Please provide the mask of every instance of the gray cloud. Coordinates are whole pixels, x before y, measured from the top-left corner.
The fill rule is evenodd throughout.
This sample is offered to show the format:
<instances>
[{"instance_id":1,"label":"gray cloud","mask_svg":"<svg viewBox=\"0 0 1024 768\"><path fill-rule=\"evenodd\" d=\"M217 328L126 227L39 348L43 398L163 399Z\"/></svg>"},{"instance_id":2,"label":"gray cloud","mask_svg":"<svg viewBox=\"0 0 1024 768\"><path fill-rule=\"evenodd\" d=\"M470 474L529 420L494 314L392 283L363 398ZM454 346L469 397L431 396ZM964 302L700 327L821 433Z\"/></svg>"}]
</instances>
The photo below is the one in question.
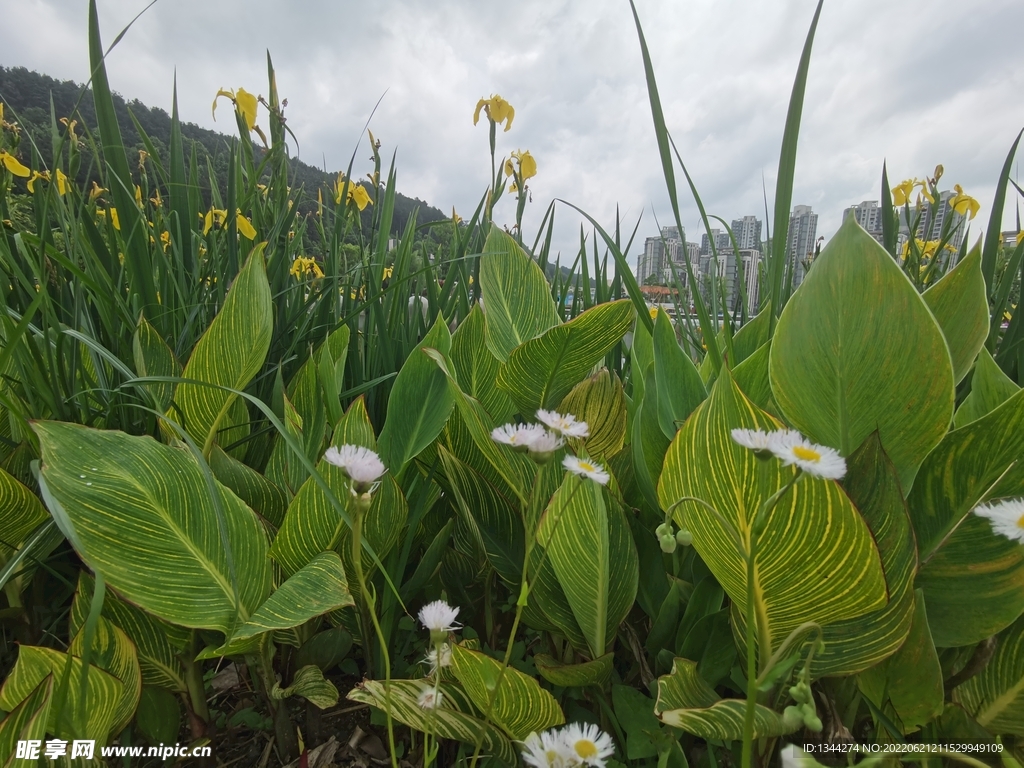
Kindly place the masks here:
<instances>
[{"instance_id":1,"label":"gray cloud","mask_svg":"<svg viewBox=\"0 0 1024 768\"><path fill-rule=\"evenodd\" d=\"M396 150L400 190L442 208L470 212L488 183L487 127L471 125L476 99L498 92L517 108L513 130L499 134L499 153L529 148L539 162L525 228L530 238L551 198L572 200L610 227L618 204L629 230L642 212L641 238L671 218L656 146L641 59L629 7L625 0L527 0L517 3L482 3L469 0L281 3L268 0L161 0L138 21L108 59L109 80L123 95L168 108L175 71L182 118L225 131L232 126L226 107L214 124L209 105L218 87L239 87L266 94L266 50L273 56L280 93L289 99L287 115L305 161L334 170L346 166L374 104L386 92L371 126L387 154ZM1015 33L1024 27L1024 6L1014 0L910 2L825 3L814 48L799 148L794 202L814 205L823 235L834 232L844 206L877 197L882 160L888 160L890 180L926 175L941 161L949 184L958 183L983 202L979 234L1005 153L1024 122L1024 72L1016 64ZM728 219L752 212L763 216L762 173L771 203L788 97L814 0L771 2L748 0L638 0L670 129L709 211ZM0 37L0 64L28 66L58 78L87 79L86 3L79 0L7 2ZM99 0L101 23L107 43L145 5L138 0ZM565 207L558 211L556 245L570 258L578 242L579 215ZM698 214L680 173L681 216L691 238L699 237ZM369 170L365 142L356 156L356 174ZM511 198L496 209L498 220L514 217Z\"/></svg>"}]
</instances>

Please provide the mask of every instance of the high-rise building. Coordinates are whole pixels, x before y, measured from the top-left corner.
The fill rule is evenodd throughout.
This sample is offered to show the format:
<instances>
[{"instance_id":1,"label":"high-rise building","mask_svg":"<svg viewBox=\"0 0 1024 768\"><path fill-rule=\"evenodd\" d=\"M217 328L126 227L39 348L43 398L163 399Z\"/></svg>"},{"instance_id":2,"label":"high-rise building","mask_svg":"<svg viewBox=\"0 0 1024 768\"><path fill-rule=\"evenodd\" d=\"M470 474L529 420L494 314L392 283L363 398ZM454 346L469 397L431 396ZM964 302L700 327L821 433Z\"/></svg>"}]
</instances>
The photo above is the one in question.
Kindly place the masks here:
<instances>
[{"instance_id":1,"label":"high-rise building","mask_svg":"<svg viewBox=\"0 0 1024 768\"><path fill-rule=\"evenodd\" d=\"M882 211L877 201L863 201L857 205L845 209L843 213L843 221L847 216L852 215L860 225L875 239L881 244L883 243L883 224Z\"/></svg>"},{"instance_id":2,"label":"high-rise building","mask_svg":"<svg viewBox=\"0 0 1024 768\"><path fill-rule=\"evenodd\" d=\"M703 234L699 253L702 256L708 256L712 255L711 241L714 240L715 249L718 250L732 247L728 233L713 227L710 231L710 238L708 233Z\"/></svg>"},{"instance_id":3,"label":"high-rise building","mask_svg":"<svg viewBox=\"0 0 1024 768\"><path fill-rule=\"evenodd\" d=\"M747 250L752 249L757 250L761 250L761 236L762 222L752 215L749 215L732 221L731 226L737 245L740 250Z\"/></svg>"},{"instance_id":4,"label":"high-rise building","mask_svg":"<svg viewBox=\"0 0 1024 768\"><path fill-rule=\"evenodd\" d=\"M817 216L808 205L795 205L789 223L787 256L792 275L792 283L794 288L801 284L807 269L814 255L816 239Z\"/></svg>"},{"instance_id":5,"label":"high-rise building","mask_svg":"<svg viewBox=\"0 0 1024 768\"><path fill-rule=\"evenodd\" d=\"M662 227L660 236L646 238L644 252L639 256L637 275L639 284L664 284L673 281L672 270L673 264L680 280L685 284L686 280L684 261L684 241L685 233L681 234L677 226Z\"/></svg>"},{"instance_id":6,"label":"high-rise building","mask_svg":"<svg viewBox=\"0 0 1024 768\"><path fill-rule=\"evenodd\" d=\"M760 268L762 256L758 249L740 249L738 258L733 248L721 248L717 254L717 271L714 267L716 259L710 255L700 255L698 276L702 296L708 305L717 305L719 312L735 313L739 307L741 300L745 302L746 310L748 315L756 314L759 298ZM715 296L712 298L712 273L718 278L714 282Z\"/></svg>"}]
</instances>

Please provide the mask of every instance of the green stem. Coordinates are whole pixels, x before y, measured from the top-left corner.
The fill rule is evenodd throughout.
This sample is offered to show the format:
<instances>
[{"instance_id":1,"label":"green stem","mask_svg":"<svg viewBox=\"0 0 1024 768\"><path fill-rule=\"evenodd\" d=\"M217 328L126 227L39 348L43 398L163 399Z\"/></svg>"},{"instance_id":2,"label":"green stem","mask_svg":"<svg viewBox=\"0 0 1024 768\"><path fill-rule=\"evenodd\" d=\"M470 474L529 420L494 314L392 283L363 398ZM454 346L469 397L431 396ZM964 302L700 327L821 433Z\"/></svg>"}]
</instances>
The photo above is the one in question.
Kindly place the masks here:
<instances>
[{"instance_id":1,"label":"green stem","mask_svg":"<svg viewBox=\"0 0 1024 768\"><path fill-rule=\"evenodd\" d=\"M747 559L747 579L746 632L747 676L747 697L744 720L742 759L742 768L752 768L754 726L757 698L757 665L755 645L756 617L754 606L754 584L757 535L752 529L750 535L750 550Z\"/></svg>"},{"instance_id":2,"label":"green stem","mask_svg":"<svg viewBox=\"0 0 1024 768\"><path fill-rule=\"evenodd\" d=\"M362 527L365 510L360 508L357 501L357 508L354 516L352 532L352 555L361 597L366 607L382 652L385 668L385 712L390 756L392 768L398 768L395 745L390 693L391 671L390 659L385 639L376 616L375 603L367 587L362 565ZM364 629L364 649L367 645Z\"/></svg>"},{"instance_id":3,"label":"green stem","mask_svg":"<svg viewBox=\"0 0 1024 768\"><path fill-rule=\"evenodd\" d=\"M193 630L189 645L190 653L181 657L185 673L185 680L193 713L209 725L210 715L205 693L204 683L200 664L193 660L198 652L197 644L198 634Z\"/></svg>"}]
</instances>

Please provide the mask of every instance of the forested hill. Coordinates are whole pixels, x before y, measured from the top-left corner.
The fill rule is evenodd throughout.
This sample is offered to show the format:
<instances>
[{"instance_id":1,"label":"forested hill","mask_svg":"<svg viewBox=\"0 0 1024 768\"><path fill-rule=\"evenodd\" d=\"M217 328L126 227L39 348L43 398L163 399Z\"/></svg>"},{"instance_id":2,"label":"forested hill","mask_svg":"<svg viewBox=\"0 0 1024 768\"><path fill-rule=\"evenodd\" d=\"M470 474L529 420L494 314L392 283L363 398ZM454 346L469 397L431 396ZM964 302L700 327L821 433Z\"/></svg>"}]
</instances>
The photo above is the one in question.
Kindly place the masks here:
<instances>
[{"instance_id":1,"label":"forested hill","mask_svg":"<svg viewBox=\"0 0 1024 768\"><path fill-rule=\"evenodd\" d=\"M50 114L51 98L56 118L71 117L77 106L77 119L95 132L97 124L91 90L86 90L83 97L83 86L72 81L63 81L19 67L0 67L0 98L7 106L6 121L17 120L44 154L44 161L49 165L51 159L45 155L51 151ZM146 149L132 118L133 116L166 163L170 140L171 116L161 108L150 107L138 100L127 101L115 92L113 98L124 145L129 151ZM218 177L218 187L226 190L226 180L222 177L227 167L230 136L203 128L193 123L181 123L187 158L194 144L201 169L207 167L207 157ZM300 204L300 209L315 206L316 190L334 183L338 173L327 173L292 157L291 162L292 187L304 187L307 193L305 205ZM392 231L399 233L403 230L410 215L418 208L417 223L448 219L446 214L422 201L397 194ZM27 163L28 142L24 142L21 154ZM230 118L229 105L225 109L225 116ZM82 174L90 172L83 165ZM233 120L228 119L227 124L234 126Z\"/></svg>"}]
</instances>

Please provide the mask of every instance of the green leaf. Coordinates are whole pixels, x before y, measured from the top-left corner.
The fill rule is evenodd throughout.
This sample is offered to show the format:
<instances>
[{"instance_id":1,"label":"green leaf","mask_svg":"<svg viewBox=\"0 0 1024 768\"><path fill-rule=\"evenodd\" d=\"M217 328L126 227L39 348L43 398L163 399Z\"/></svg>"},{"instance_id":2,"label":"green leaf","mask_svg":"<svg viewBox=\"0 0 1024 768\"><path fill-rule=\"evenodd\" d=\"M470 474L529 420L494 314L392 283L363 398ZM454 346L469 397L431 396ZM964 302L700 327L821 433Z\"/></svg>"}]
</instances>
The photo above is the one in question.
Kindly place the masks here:
<instances>
[{"instance_id":1,"label":"green leaf","mask_svg":"<svg viewBox=\"0 0 1024 768\"><path fill-rule=\"evenodd\" d=\"M1024 615L999 635L996 653L980 673L954 689L954 700L975 715L976 721L994 734L1024 736Z\"/></svg>"},{"instance_id":2,"label":"green leaf","mask_svg":"<svg viewBox=\"0 0 1024 768\"><path fill-rule=\"evenodd\" d=\"M182 366L164 340L144 316L140 315L138 324L133 339L133 358L137 374L141 377L180 377L182 372ZM161 411L166 412L170 406L175 386L172 381L147 383L143 385L150 393Z\"/></svg>"},{"instance_id":3,"label":"green leaf","mask_svg":"<svg viewBox=\"0 0 1024 768\"><path fill-rule=\"evenodd\" d=\"M46 735L46 725L49 720L54 681L54 676L50 674L41 680L35 688L22 700L9 713L0 723L0 755L7 753L8 757L3 759L2 768L11 768L19 764L24 764L23 760L17 758L17 746L20 741L42 741Z\"/></svg>"},{"instance_id":4,"label":"green leaf","mask_svg":"<svg viewBox=\"0 0 1024 768\"><path fill-rule=\"evenodd\" d=\"M25 486L5 471L0 468L0 562L8 559L29 534L48 518L48 514L38 497Z\"/></svg>"},{"instance_id":5,"label":"green leaf","mask_svg":"<svg viewBox=\"0 0 1024 768\"><path fill-rule=\"evenodd\" d=\"M628 299L599 305L585 311L569 322L549 329L537 338L526 341L509 353L507 361L501 365L497 379L497 385L509 392L515 405L524 416L531 416L539 408L554 409L570 391L597 364L631 327L635 316L632 304Z\"/></svg>"},{"instance_id":6,"label":"green leaf","mask_svg":"<svg viewBox=\"0 0 1024 768\"><path fill-rule=\"evenodd\" d=\"M881 663L861 673L858 678L859 688L876 706L901 727L904 734L911 733L941 714L943 707L943 676L937 653L929 629L923 594L918 589L912 625L904 643L896 653Z\"/></svg>"},{"instance_id":7,"label":"green leaf","mask_svg":"<svg viewBox=\"0 0 1024 768\"><path fill-rule=\"evenodd\" d=\"M166 689L145 685L142 688L139 704L136 713L136 725L150 744L170 743L176 741L181 718L181 709L177 698Z\"/></svg>"},{"instance_id":8,"label":"green leaf","mask_svg":"<svg viewBox=\"0 0 1024 768\"><path fill-rule=\"evenodd\" d=\"M87 676L85 702L80 699L83 668L82 659L47 648L23 645L19 647L18 659L0 690L0 710L11 711L19 704L32 695L39 685L51 676L55 682L53 687L57 690L70 658L70 669L63 708L51 706L47 715L46 732L63 739L94 739L105 744L115 720L117 707L123 696L123 685L117 678L96 666L90 665Z\"/></svg>"},{"instance_id":9,"label":"green leaf","mask_svg":"<svg viewBox=\"0 0 1024 768\"><path fill-rule=\"evenodd\" d=\"M279 700L295 695L304 698L322 710L330 708L337 704L339 696L338 691L334 684L324 678L322 671L315 664L300 668L295 674L291 685L282 689L279 684L275 682L271 694L271 698Z\"/></svg>"},{"instance_id":10,"label":"green leaf","mask_svg":"<svg viewBox=\"0 0 1024 768\"><path fill-rule=\"evenodd\" d=\"M658 755L657 747L650 736L659 732L661 725L654 713L654 701L636 689L623 685L612 685L612 699L615 715L626 736L625 753L628 760L639 760Z\"/></svg>"},{"instance_id":11,"label":"green leaf","mask_svg":"<svg viewBox=\"0 0 1024 768\"><path fill-rule=\"evenodd\" d=\"M183 378L240 390L244 389L262 367L269 349L273 328L273 306L271 293L266 274L263 253L265 243L256 246L229 290L223 306L196 345L182 374ZM226 427L230 407L237 401L244 407L244 403L233 393L214 387L182 382L176 389L175 400L186 429L207 456L220 428Z\"/></svg>"},{"instance_id":12,"label":"green leaf","mask_svg":"<svg viewBox=\"0 0 1024 768\"><path fill-rule=\"evenodd\" d=\"M328 672L339 664L345 659L352 647L353 639L348 631L339 626L324 630L310 637L299 649L294 658L296 667L302 667L311 664L315 664L324 672Z\"/></svg>"},{"instance_id":13,"label":"green leaf","mask_svg":"<svg viewBox=\"0 0 1024 768\"><path fill-rule=\"evenodd\" d=\"M538 732L565 722L561 709L551 694L540 687L537 680L510 666L506 668L499 685L498 681L502 666L500 662L481 652L468 649L460 645L452 645L452 671L476 706L481 711L486 711L492 696L491 720L513 739L522 741L532 732Z\"/></svg>"},{"instance_id":14,"label":"green leaf","mask_svg":"<svg viewBox=\"0 0 1024 768\"><path fill-rule=\"evenodd\" d=\"M564 664L548 654L538 654L534 656L534 663L540 676L553 685L563 687L584 687L593 685L603 687L609 680L613 671L613 664L614 654L609 653L594 660L572 664Z\"/></svg>"},{"instance_id":15,"label":"green leaf","mask_svg":"<svg viewBox=\"0 0 1024 768\"><path fill-rule=\"evenodd\" d=\"M884 607L855 618L823 626L824 648L814 655L811 675L818 677L854 674L876 664L898 650L909 633L914 611L913 581L917 565L917 552L912 526L894 467L885 455L877 436L874 432L847 461L847 473L843 481L843 488L868 525L880 553L889 599Z\"/></svg>"},{"instance_id":16,"label":"green leaf","mask_svg":"<svg viewBox=\"0 0 1024 768\"><path fill-rule=\"evenodd\" d=\"M658 417L661 430L670 441L684 421L707 396L703 381L692 361L679 345L671 322L664 310L659 310L654 329L653 338L654 362L658 393Z\"/></svg>"},{"instance_id":17,"label":"green leaf","mask_svg":"<svg viewBox=\"0 0 1024 768\"><path fill-rule=\"evenodd\" d=\"M992 531L989 521L971 513L981 502L1024 494L1024 466L1020 459L1024 452L1024 392L1018 392L989 414L948 434L925 462L907 502L916 534L921 563L915 584L925 592L932 635L938 647L971 645L1006 628L1024 611L1024 547Z\"/></svg>"},{"instance_id":18,"label":"green leaf","mask_svg":"<svg viewBox=\"0 0 1024 768\"><path fill-rule=\"evenodd\" d=\"M142 682L140 667L136 648L125 632L100 615L93 634L91 652L91 664L108 672L120 681L123 687L122 694L114 709L111 733L116 734L125 728L134 716L140 697ZM85 633L83 628L73 639L68 650L74 656L83 657L85 649Z\"/></svg>"},{"instance_id":19,"label":"green leaf","mask_svg":"<svg viewBox=\"0 0 1024 768\"><path fill-rule=\"evenodd\" d=\"M158 687L181 693L187 692L186 678L177 654L187 645L189 637L188 630L167 623L122 600L108 589L103 602L102 616L124 631L136 648L144 686ZM69 616L69 635L76 636L84 625L89 612L94 586L93 578L83 570L79 575L79 582Z\"/></svg>"},{"instance_id":20,"label":"green leaf","mask_svg":"<svg viewBox=\"0 0 1024 768\"><path fill-rule=\"evenodd\" d=\"M492 756L501 764L514 765L518 757L511 743L498 728L475 717L464 710L471 708L468 703L457 709L453 708L460 698L459 693L453 686L440 685L441 706L432 710L422 709L417 702L418 697L430 685L426 681L404 680L392 680L390 687L390 709L386 703L385 682L365 679L346 695L349 700L368 704L384 711L389 711L394 719L420 732L431 732L442 738L474 744L479 734L483 735L483 756Z\"/></svg>"},{"instance_id":21,"label":"green leaf","mask_svg":"<svg viewBox=\"0 0 1024 768\"><path fill-rule=\"evenodd\" d=\"M317 616L342 607L355 605L349 590L341 559L336 552L322 552L286 580L231 637L233 643L267 632L294 628Z\"/></svg>"},{"instance_id":22,"label":"green leaf","mask_svg":"<svg viewBox=\"0 0 1024 768\"><path fill-rule=\"evenodd\" d=\"M486 346L486 331L484 315L480 304L476 303L466 318L452 335L450 359L463 392L479 401L489 415L498 423L504 422L511 418L514 411L513 404L507 392L495 386L496 380L501 363Z\"/></svg>"},{"instance_id":23,"label":"green leaf","mask_svg":"<svg viewBox=\"0 0 1024 768\"><path fill-rule=\"evenodd\" d=\"M644 499L653 510L658 508L657 486L661 475L664 458L669 447L670 441L661 430L658 419L659 411L657 380L653 361L647 367L642 378L634 379L634 386L642 380L643 393L633 418L632 433L632 448L635 479Z\"/></svg>"},{"instance_id":24,"label":"green leaf","mask_svg":"<svg viewBox=\"0 0 1024 768\"><path fill-rule=\"evenodd\" d=\"M602 487L590 480L566 472L565 479L547 506L537 532L537 540L545 549L574 615L586 638L592 659L604 655L621 622L632 607L636 595L639 575L638 559L630 530L618 506L609 506Z\"/></svg>"},{"instance_id":25,"label":"green leaf","mask_svg":"<svg viewBox=\"0 0 1024 768\"><path fill-rule=\"evenodd\" d=\"M721 699L698 674L695 662L676 657L671 673L658 679L658 692L653 711L661 722L702 738L723 741L735 741L743 738L745 700ZM784 735L796 730L787 726L779 714L768 708L759 704L755 710L754 737L759 738Z\"/></svg>"},{"instance_id":26,"label":"green leaf","mask_svg":"<svg viewBox=\"0 0 1024 768\"><path fill-rule=\"evenodd\" d=\"M493 223L485 243L479 266L480 286L484 301L484 314L486 321L486 346L498 360L504 362L516 347L540 335L560 322L547 282L540 268L523 250L515 240Z\"/></svg>"},{"instance_id":27,"label":"green leaf","mask_svg":"<svg viewBox=\"0 0 1024 768\"><path fill-rule=\"evenodd\" d=\"M209 466L217 480L234 493L250 508L274 526L279 526L284 518L288 503L285 493L266 477L223 451L220 447L214 445L209 457Z\"/></svg>"},{"instance_id":28,"label":"green leaf","mask_svg":"<svg viewBox=\"0 0 1024 768\"><path fill-rule=\"evenodd\" d=\"M865 523L837 483L806 476L795 491L782 495L758 541L755 593L760 637L771 641L771 649L761 648L762 656L777 648L792 630L808 620L820 624L857 617L886 605L887 593L879 554ZM796 468L783 466L777 461L761 462L754 453L737 445L730 436L733 428L776 429L781 425L747 400L724 368L707 400L690 417L669 448L658 488L662 509L673 509L676 522L692 531L694 546L736 607L742 608L747 602L746 565L750 527L763 502L791 480ZM675 504L685 497L700 498L732 525L728 528L702 505L689 501Z\"/></svg>"},{"instance_id":29,"label":"green leaf","mask_svg":"<svg viewBox=\"0 0 1024 768\"><path fill-rule=\"evenodd\" d=\"M748 357L732 371L734 381L747 398L759 408L778 419L781 410L775 401L771 388L769 369L771 342L767 342Z\"/></svg>"},{"instance_id":30,"label":"green leaf","mask_svg":"<svg viewBox=\"0 0 1024 768\"><path fill-rule=\"evenodd\" d=\"M970 370L979 352L983 347L989 331L989 308L985 282L981 269L981 252L979 243L945 276L923 293L923 299L933 314L946 340L952 361L955 383L959 383Z\"/></svg>"},{"instance_id":31,"label":"green leaf","mask_svg":"<svg viewBox=\"0 0 1024 768\"><path fill-rule=\"evenodd\" d=\"M954 427L959 428L977 420L988 414L1019 391L1020 387L1009 378L996 363L987 349L983 348L978 357L971 380L971 390L955 413L954 420Z\"/></svg>"},{"instance_id":32,"label":"green leaf","mask_svg":"<svg viewBox=\"0 0 1024 768\"><path fill-rule=\"evenodd\" d=\"M237 622L243 622L270 592L271 579L265 534L255 515L233 494L210 477L211 486L195 458L188 451L165 446L148 437L133 437L117 431L103 431L57 422L35 422L32 426L40 441L42 460L40 482L48 508L77 552L93 571L99 571L113 588L137 606L173 623L195 628L216 629L228 635Z\"/></svg>"},{"instance_id":33,"label":"green leaf","mask_svg":"<svg viewBox=\"0 0 1024 768\"><path fill-rule=\"evenodd\" d=\"M954 400L953 371L945 339L922 298L887 252L851 218L847 217L837 234L821 252L805 280L783 311L771 348L770 375L774 397L790 423L817 442L837 448L844 457L849 455L877 428L885 451L896 467L905 494L909 492L919 466L944 435L950 424Z\"/></svg>"},{"instance_id":34,"label":"green leaf","mask_svg":"<svg viewBox=\"0 0 1024 768\"><path fill-rule=\"evenodd\" d=\"M758 314L738 330L732 341L732 357L727 361L735 373L735 369L770 341L770 328L772 313L770 302L763 306ZM721 346L724 346L724 338Z\"/></svg>"},{"instance_id":35,"label":"green leaf","mask_svg":"<svg viewBox=\"0 0 1024 768\"><path fill-rule=\"evenodd\" d=\"M393 475L398 475L407 464L438 436L448 419L454 403L445 375L423 351L427 347L446 354L450 351L451 338L443 317L439 314L433 327L410 354L396 378L388 400L387 417L379 439L380 457Z\"/></svg>"},{"instance_id":36,"label":"green leaf","mask_svg":"<svg viewBox=\"0 0 1024 768\"><path fill-rule=\"evenodd\" d=\"M562 401L558 408L559 413L571 414L588 424L590 430L586 445L588 453L593 456L606 458L617 454L624 445L627 419L625 395L618 377L606 368L602 368L599 372L577 384Z\"/></svg>"}]
</instances>

